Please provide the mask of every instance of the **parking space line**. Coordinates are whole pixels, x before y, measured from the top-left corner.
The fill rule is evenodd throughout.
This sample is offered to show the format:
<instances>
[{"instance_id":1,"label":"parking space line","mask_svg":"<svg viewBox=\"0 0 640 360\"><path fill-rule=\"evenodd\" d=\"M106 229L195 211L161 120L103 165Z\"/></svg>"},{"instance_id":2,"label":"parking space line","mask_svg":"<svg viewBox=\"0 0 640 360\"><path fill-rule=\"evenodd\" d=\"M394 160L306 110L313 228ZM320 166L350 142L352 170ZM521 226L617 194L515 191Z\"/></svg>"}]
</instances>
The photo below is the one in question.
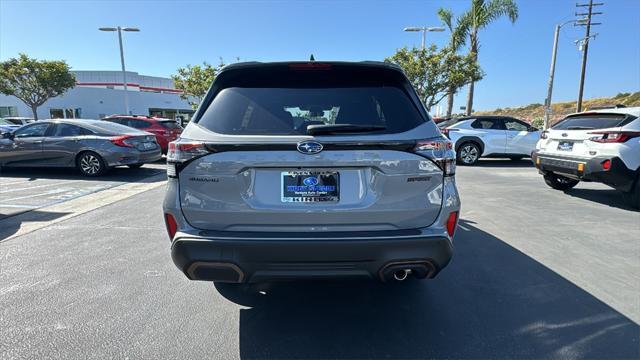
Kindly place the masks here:
<instances>
[{"instance_id":1,"label":"parking space line","mask_svg":"<svg viewBox=\"0 0 640 360\"><path fill-rule=\"evenodd\" d=\"M35 209L41 206L36 205L26 205L8 204L0 204L0 208L18 208L31 209Z\"/></svg>"},{"instance_id":2,"label":"parking space line","mask_svg":"<svg viewBox=\"0 0 640 360\"><path fill-rule=\"evenodd\" d=\"M36 180L30 180L26 179L28 180L24 180L12 182L1 182L0 184L3 186L19 184L23 183L27 183L35 181L38 181Z\"/></svg>"},{"instance_id":3,"label":"parking space line","mask_svg":"<svg viewBox=\"0 0 640 360\"><path fill-rule=\"evenodd\" d=\"M5 199L1 199L1 201L5 202L9 202L17 200L31 198L50 195L55 194L57 194L65 192L71 191L74 189L67 188L63 188L61 189L51 190L46 192L23 196L13 198Z\"/></svg>"},{"instance_id":4,"label":"parking space line","mask_svg":"<svg viewBox=\"0 0 640 360\"><path fill-rule=\"evenodd\" d=\"M3 190L3 193L13 192L17 191L32 190L30 189L40 188L58 185L62 185L79 182L79 180L74 180L76 181L69 181L54 183L41 185L15 189Z\"/></svg>"}]
</instances>

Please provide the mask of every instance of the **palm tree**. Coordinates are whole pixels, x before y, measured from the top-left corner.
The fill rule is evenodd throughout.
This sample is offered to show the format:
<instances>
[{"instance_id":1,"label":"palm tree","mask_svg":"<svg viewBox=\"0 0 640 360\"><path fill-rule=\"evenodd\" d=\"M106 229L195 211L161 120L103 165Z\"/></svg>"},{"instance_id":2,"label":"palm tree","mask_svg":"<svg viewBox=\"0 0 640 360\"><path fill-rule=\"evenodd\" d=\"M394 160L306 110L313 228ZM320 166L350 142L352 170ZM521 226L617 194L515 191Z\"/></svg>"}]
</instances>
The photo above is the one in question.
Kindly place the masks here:
<instances>
[{"instance_id":1,"label":"palm tree","mask_svg":"<svg viewBox=\"0 0 640 360\"><path fill-rule=\"evenodd\" d=\"M459 17L456 21L458 24L454 25L453 13L450 9L440 8L437 13L442 22L446 25L450 32L450 37L448 46L450 51L454 54L465 44L466 34L462 34L458 29L461 20ZM447 96L447 109L446 116L449 117L452 115L454 96L457 89L449 88Z\"/></svg>"},{"instance_id":2,"label":"palm tree","mask_svg":"<svg viewBox=\"0 0 640 360\"><path fill-rule=\"evenodd\" d=\"M472 0L472 7L460 17L458 24L455 30L464 37L468 37L470 46L470 53L477 61L479 46L478 32L496 20L506 15L513 24L518 19L518 7L515 0ZM470 115L473 109L474 81L469 83L469 89L467 101L466 114Z\"/></svg>"}]
</instances>

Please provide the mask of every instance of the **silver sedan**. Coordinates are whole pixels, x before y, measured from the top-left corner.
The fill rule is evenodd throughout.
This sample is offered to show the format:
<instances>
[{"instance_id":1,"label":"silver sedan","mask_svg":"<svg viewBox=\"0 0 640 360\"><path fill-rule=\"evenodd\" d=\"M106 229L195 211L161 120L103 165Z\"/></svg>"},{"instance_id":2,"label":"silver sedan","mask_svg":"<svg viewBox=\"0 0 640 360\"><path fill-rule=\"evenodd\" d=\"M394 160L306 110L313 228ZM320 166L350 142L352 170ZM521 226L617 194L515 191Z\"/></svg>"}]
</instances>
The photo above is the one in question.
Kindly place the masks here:
<instances>
[{"instance_id":1,"label":"silver sedan","mask_svg":"<svg viewBox=\"0 0 640 360\"><path fill-rule=\"evenodd\" d=\"M96 120L64 119L38 121L24 126L10 133L4 133L0 139L0 167L75 167L85 176L98 176L103 174L113 167L126 165L132 168L140 167L145 163L154 162L161 158L161 152L154 135L122 125Z\"/></svg>"}]
</instances>

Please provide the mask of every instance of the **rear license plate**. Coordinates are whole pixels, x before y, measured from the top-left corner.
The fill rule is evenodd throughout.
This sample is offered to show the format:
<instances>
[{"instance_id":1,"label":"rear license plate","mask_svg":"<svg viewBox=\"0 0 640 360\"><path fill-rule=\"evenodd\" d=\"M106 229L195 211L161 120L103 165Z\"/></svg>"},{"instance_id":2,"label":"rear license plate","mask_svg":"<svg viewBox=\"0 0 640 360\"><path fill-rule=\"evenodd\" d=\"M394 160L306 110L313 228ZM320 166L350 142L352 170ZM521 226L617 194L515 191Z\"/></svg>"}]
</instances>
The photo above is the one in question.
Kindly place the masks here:
<instances>
[{"instance_id":1,"label":"rear license plate","mask_svg":"<svg viewBox=\"0 0 640 360\"><path fill-rule=\"evenodd\" d=\"M143 150L150 150L156 148L155 143L151 142L146 142L141 144Z\"/></svg>"},{"instance_id":2,"label":"rear license plate","mask_svg":"<svg viewBox=\"0 0 640 360\"><path fill-rule=\"evenodd\" d=\"M281 201L289 203L332 202L339 202L339 173L332 171L288 171L281 173Z\"/></svg>"},{"instance_id":3,"label":"rear license plate","mask_svg":"<svg viewBox=\"0 0 640 360\"><path fill-rule=\"evenodd\" d=\"M561 141L560 143L559 141L558 148L556 148L560 151L572 151L573 147L573 142Z\"/></svg>"}]
</instances>

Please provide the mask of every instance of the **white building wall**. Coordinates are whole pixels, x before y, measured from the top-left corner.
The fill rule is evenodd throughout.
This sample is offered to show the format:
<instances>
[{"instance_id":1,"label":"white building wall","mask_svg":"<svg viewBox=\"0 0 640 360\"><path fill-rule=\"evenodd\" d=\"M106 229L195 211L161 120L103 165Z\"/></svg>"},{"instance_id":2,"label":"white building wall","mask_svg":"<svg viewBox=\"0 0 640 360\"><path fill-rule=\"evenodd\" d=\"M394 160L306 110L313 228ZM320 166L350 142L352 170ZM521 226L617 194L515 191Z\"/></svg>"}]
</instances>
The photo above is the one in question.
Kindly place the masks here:
<instances>
[{"instance_id":1,"label":"white building wall","mask_svg":"<svg viewBox=\"0 0 640 360\"><path fill-rule=\"evenodd\" d=\"M121 86L110 89L100 85L90 85L86 86L77 86L69 90L61 96L49 99L46 103L38 108L38 119L45 119L50 117L49 109L81 108L81 118L92 118L96 119L102 116L114 114L121 114L125 112L124 103L124 92ZM177 94L145 91L139 91L138 87L130 86L128 92L130 113L134 114L149 115L149 108L171 109L191 111L191 106ZM122 83L122 73L115 71L75 71L77 83ZM173 83L170 79L155 77L141 76L134 72L127 72L127 83L157 88L173 89ZM0 106L15 106L18 110L18 116L32 117L31 109L15 97L0 94Z\"/></svg>"}]
</instances>

